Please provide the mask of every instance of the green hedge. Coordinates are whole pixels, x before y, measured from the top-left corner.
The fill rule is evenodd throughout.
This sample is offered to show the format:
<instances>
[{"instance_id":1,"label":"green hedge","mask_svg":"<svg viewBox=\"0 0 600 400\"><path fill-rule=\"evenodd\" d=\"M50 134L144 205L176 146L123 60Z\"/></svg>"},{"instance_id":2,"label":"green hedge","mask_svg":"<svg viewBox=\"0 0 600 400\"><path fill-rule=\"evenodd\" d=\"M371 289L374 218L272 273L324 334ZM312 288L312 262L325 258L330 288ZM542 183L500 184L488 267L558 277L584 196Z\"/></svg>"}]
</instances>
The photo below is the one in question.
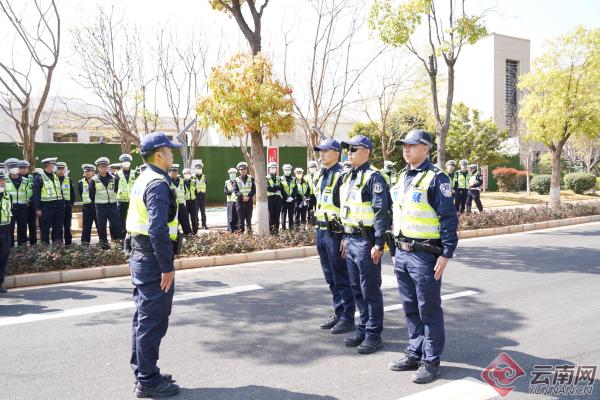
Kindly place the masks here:
<instances>
[{"instance_id":1,"label":"green hedge","mask_svg":"<svg viewBox=\"0 0 600 400\"><path fill-rule=\"evenodd\" d=\"M551 175L535 175L532 179L530 183L531 185L531 189L539 194L544 195L549 194L551 185Z\"/></svg>"},{"instance_id":2,"label":"green hedge","mask_svg":"<svg viewBox=\"0 0 600 400\"><path fill-rule=\"evenodd\" d=\"M585 192L594 188L596 184L596 178L594 174L588 173L572 173L565 175L564 180L565 185L567 189L573 190L576 194L582 194Z\"/></svg>"}]
</instances>

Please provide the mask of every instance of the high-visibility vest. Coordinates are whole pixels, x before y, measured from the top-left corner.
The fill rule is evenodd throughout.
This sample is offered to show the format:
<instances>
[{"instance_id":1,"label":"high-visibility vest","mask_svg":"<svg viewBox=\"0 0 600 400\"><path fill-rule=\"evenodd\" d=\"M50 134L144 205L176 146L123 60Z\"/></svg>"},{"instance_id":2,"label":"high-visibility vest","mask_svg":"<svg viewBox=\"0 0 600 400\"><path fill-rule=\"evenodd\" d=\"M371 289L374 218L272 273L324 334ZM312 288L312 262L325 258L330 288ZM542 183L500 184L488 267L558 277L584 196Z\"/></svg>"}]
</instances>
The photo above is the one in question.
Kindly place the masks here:
<instances>
[{"instance_id":1,"label":"high-visibility vest","mask_svg":"<svg viewBox=\"0 0 600 400\"><path fill-rule=\"evenodd\" d=\"M65 176L63 179L62 186L61 184L62 189L63 197L66 201L70 201L71 200L70 195L71 192L70 189L71 182L69 177Z\"/></svg>"},{"instance_id":2,"label":"high-visibility vest","mask_svg":"<svg viewBox=\"0 0 600 400\"><path fill-rule=\"evenodd\" d=\"M313 194L315 194L315 186L317 182L316 181L318 180L318 176L315 172L315 174L308 174L304 176L304 180L308 183L310 189L310 193Z\"/></svg>"},{"instance_id":3,"label":"high-visibility vest","mask_svg":"<svg viewBox=\"0 0 600 400\"><path fill-rule=\"evenodd\" d=\"M63 199L62 194L60 183L57 175L54 172L52 181L43 171L40 175L42 180L41 195L41 201L44 202L54 201Z\"/></svg>"},{"instance_id":4,"label":"high-visibility vest","mask_svg":"<svg viewBox=\"0 0 600 400\"><path fill-rule=\"evenodd\" d=\"M324 176L322 175L315 186L316 208L315 216L318 222L326 222L325 213L327 213L327 219L339 218L340 212L340 208L335 205L333 200L334 198L333 191L341 175L341 170L340 170L333 173L329 184L326 183L321 193ZM320 229L327 230L326 226L320 226Z\"/></svg>"},{"instance_id":5,"label":"high-visibility vest","mask_svg":"<svg viewBox=\"0 0 600 400\"><path fill-rule=\"evenodd\" d=\"M471 175L468 171L465 175L461 170L456 173L457 177L456 178L458 182L458 188L461 189L468 189L471 176Z\"/></svg>"},{"instance_id":6,"label":"high-visibility vest","mask_svg":"<svg viewBox=\"0 0 600 400\"><path fill-rule=\"evenodd\" d=\"M276 186L276 184L279 178L277 177L273 178L271 175L267 175L266 178L268 187L272 187ZM267 191L267 195L268 197L277 196L281 198L282 197L281 192L277 193L278 192L273 192Z\"/></svg>"},{"instance_id":7,"label":"high-visibility vest","mask_svg":"<svg viewBox=\"0 0 600 400\"><path fill-rule=\"evenodd\" d=\"M149 220L148 211L144 201L144 194L147 187L150 183L157 180L161 180L170 185L169 181L163 176L155 172L151 168L147 168L136 180L131 188L128 212L126 222L126 229L128 233L149 236ZM171 240L177 240L177 234L178 220L176 211L174 219L167 223Z\"/></svg>"},{"instance_id":8,"label":"high-visibility vest","mask_svg":"<svg viewBox=\"0 0 600 400\"><path fill-rule=\"evenodd\" d=\"M227 202L230 203L235 203L237 199L237 198L234 192L233 191L233 182L235 181L230 179L225 181L225 186L226 184L227 189L230 193L231 194L227 195Z\"/></svg>"},{"instance_id":9,"label":"high-visibility vest","mask_svg":"<svg viewBox=\"0 0 600 400\"><path fill-rule=\"evenodd\" d=\"M457 174L455 170L452 174L448 174L448 175L450 179L450 184L453 191L454 189L454 188L458 178L457 179Z\"/></svg>"},{"instance_id":10,"label":"high-visibility vest","mask_svg":"<svg viewBox=\"0 0 600 400\"><path fill-rule=\"evenodd\" d=\"M362 170L358 172L355 179L351 182L352 173L348 173L344 175L342 184L340 188L340 199L341 209L340 214L342 225L349 227L359 227L359 222L362 222L365 227L373 227L375 220L375 213L372 207L372 201L363 202L362 197L362 191L374 173L379 173L374 168L367 170Z\"/></svg>"},{"instance_id":11,"label":"high-visibility vest","mask_svg":"<svg viewBox=\"0 0 600 400\"><path fill-rule=\"evenodd\" d=\"M481 190L481 186L477 187L470 187L472 185L474 185L478 183L477 176L478 178L478 174L476 173L470 176L469 182L469 189L472 190Z\"/></svg>"},{"instance_id":12,"label":"high-visibility vest","mask_svg":"<svg viewBox=\"0 0 600 400\"><path fill-rule=\"evenodd\" d=\"M11 223L12 215L12 201L9 194L5 192L1 194L0 203L0 225L5 226L3 225L8 225Z\"/></svg>"},{"instance_id":13,"label":"high-visibility vest","mask_svg":"<svg viewBox=\"0 0 600 400\"><path fill-rule=\"evenodd\" d=\"M195 176L196 186L196 191L202 193L206 193L207 186L206 183L206 177L203 173L198 179L198 176Z\"/></svg>"},{"instance_id":14,"label":"high-visibility vest","mask_svg":"<svg viewBox=\"0 0 600 400\"><path fill-rule=\"evenodd\" d=\"M295 185L298 189L298 193L299 195L304 197L308 195L309 193L309 183L306 181L299 181L301 182L295 181Z\"/></svg>"},{"instance_id":15,"label":"high-visibility vest","mask_svg":"<svg viewBox=\"0 0 600 400\"><path fill-rule=\"evenodd\" d=\"M92 203L91 199L89 195L89 183L86 178L84 178L79 181L82 185L82 193L81 195L83 204L90 204Z\"/></svg>"},{"instance_id":16,"label":"high-visibility vest","mask_svg":"<svg viewBox=\"0 0 600 400\"><path fill-rule=\"evenodd\" d=\"M289 184L288 183L285 176L281 176L280 179L282 186L285 192L288 196L291 196L292 193L294 188L296 187L295 184L295 179L292 178Z\"/></svg>"},{"instance_id":17,"label":"high-visibility vest","mask_svg":"<svg viewBox=\"0 0 600 400\"><path fill-rule=\"evenodd\" d=\"M446 173L436 168L432 170L425 170L418 173L412 180L408 188L404 191L405 185L406 171L402 172L399 180L396 185L392 188L391 193L393 204L393 232L395 236L401 235L409 238L418 239L440 239L440 219L434 208L429 204L427 192L430 185L436 175Z\"/></svg>"},{"instance_id":18,"label":"high-visibility vest","mask_svg":"<svg viewBox=\"0 0 600 400\"><path fill-rule=\"evenodd\" d=\"M195 200L196 198L196 191L197 189L196 184L196 180L190 178L189 183L189 188L185 188L185 180L183 180L184 190L184 198L186 201Z\"/></svg>"},{"instance_id":19,"label":"high-visibility vest","mask_svg":"<svg viewBox=\"0 0 600 400\"><path fill-rule=\"evenodd\" d=\"M114 178L111 174L111 178L107 186L103 184L98 175L95 175L92 179L95 186L95 198L94 200L96 205L100 204L115 203L117 202L117 198L116 194L114 190Z\"/></svg>"},{"instance_id":20,"label":"high-visibility vest","mask_svg":"<svg viewBox=\"0 0 600 400\"><path fill-rule=\"evenodd\" d=\"M235 180L238 186L239 191L241 192L243 196L248 196L251 191L252 187L253 179L251 175L247 175L247 178L245 184L241 179L241 177L237 177Z\"/></svg>"},{"instance_id":21,"label":"high-visibility vest","mask_svg":"<svg viewBox=\"0 0 600 400\"><path fill-rule=\"evenodd\" d=\"M29 182L26 177L22 177L18 190L10 178L5 179L5 191L11 196L13 204L27 204L29 199Z\"/></svg>"},{"instance_id":22,"label":"high-visibility vest","mask_svg":"<svg viewBox=\"0 0 600 400\"><path fill-rule=\"evenodd\" d=\"M135 180L135 174L130 169L129 174L129 179L126 179L125 175L123 171L117 171L117 175L119 179L117 191L117 200L120 202L128 202L129 200L131 188Z\"/></svg>"},{"instance_id":23,"label":"high-visibility vest","mask_svg":"<svg viewBox=\"0 0 600 400\"><path fill-rule=\"evenodd\" d=\"M185 204L185 191L183 183L183 179L179 178L179 184L176 186L173 181L172 183L171 181L171 187L176 190L177 196L177 203L180 204Z\"/></svg>"}]
</instances>

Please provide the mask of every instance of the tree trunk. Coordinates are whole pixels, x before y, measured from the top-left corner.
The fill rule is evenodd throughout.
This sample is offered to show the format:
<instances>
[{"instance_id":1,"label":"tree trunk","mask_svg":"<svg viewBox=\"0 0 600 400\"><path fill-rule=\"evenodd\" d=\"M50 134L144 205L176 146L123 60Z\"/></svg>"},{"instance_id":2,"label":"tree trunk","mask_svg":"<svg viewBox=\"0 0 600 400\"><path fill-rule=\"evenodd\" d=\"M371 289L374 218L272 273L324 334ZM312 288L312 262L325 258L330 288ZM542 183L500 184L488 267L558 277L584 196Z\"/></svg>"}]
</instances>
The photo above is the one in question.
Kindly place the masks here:
<instances>
[{"instance_id":1,"label":"tree trunk","mask_svg":"<svg viewBox=\"0 0 600 400\"><path fill-rule=\"evenodd\" d=\"M130 154L131 152L131 143L126 140L127 139L122 139L120 145L122 154Z\"/></svg>"},{"instance_id":2,"label":"tree trunk","mask_svg":"<svg viewBox=\"0 0 600 400\"><path fill-rule=\"evenodd\" d=\"M383 162L387 161L389 159L387 143L387 138L385 134L385 133L382 132L380 139L381 139L381 145Z\"/></svg>"},{"instance_id":3,"label":"tree trunk","mask_svg":"<svg viewBox=\"0 0 600 400\"><path fill-rule=\"evenodd\" d=\"M266 176L266 161L262 136L260 132L253 132L251 135L251 144L252 156L255 172L254 178L256 185L256 216L256 233L259 235L269 235L269 227Z\"/></svg>"},{"instance_id":4,"label":"tree trunk","mask_svg":"<svg viewBox=\"0 0 600 400\"><path fill-rule=\"evenodd\" d=\"M562 145L559 145L551 149L552 161L551 185L550 190L550 206L555 207L560 206L561 201L560 196L560 182L561 178L560 171L560 165L562 150Z\"/></svg>"}]
</instances>

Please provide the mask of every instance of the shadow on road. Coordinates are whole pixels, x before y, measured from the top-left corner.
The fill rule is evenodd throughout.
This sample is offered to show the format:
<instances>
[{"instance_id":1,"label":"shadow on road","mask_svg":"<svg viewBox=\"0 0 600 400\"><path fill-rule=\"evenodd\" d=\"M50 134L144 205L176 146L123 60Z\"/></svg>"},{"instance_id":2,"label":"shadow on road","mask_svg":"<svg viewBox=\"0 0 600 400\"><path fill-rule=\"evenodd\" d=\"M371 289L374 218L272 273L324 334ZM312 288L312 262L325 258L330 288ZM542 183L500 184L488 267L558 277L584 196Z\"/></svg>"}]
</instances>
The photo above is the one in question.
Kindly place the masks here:
<instances>
[{"instance_id":1,"label":"shadow on road","mask_svg":"<svg viewBox=\"0 0 600 400\"><path fill-rule=\"evenodd\" d=\"M338 400L334 397L294 392L282 389L253 385L230 388L194 388L190 389L182 388L177 399L202 400L279 400L283 399L288 400Z\"/></svg>"}]
</instances>

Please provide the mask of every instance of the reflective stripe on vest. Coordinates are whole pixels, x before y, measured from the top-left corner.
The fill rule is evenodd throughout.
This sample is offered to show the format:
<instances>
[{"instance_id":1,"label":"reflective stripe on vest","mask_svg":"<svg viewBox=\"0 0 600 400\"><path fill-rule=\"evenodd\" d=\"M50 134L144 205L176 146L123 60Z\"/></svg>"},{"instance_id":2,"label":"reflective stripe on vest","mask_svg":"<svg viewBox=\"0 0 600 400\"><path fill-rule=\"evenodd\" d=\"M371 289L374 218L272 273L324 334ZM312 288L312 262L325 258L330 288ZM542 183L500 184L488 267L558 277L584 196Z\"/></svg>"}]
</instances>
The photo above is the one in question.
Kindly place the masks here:
<instances>
[{"instance_id":1,"label":"reflective stripe on vest","mask_svg":"<svg viewBox=\"0 0 600 400\"><path fill-rule=\"evenodd\" d=\"M340 213L342 224L348 227L358 227L361 221L365 227L373 227L375 219L375 214L373 210L371 201L365 202L362 201L362 191L373 174L378 171L371 169L366 171L362 170L358 172L355 179L350 186L352 173L345 174L340 190L340 197L341 209Z\"/></svg>"},{"instance_id":2,"label":"reflective stripe on vest","mask_svg":"<svg viewBox=\"0 0 600 400\"><path fill-rule=\"evenodd\" d=\"M341 175L341 171L336 171L331 179L331 183L323 188L323 193L320 189L322 186L324 176L319 177L318 181L315 187L316 207L315 217L321 222L326 222L325 213L327 213L327 219L331 220L334 218L339 218L340 208L336 206L333 201L334 196L333 191ZM326 230L328 228L321 225L320 229Z\"/></svg>"},{"instance_id":3,"label":"reflective stripe on vest","mask_svg":"<svg viewBox=\"0 0 600 400\"><path fill-rule=\"evenodd\" d=\"M202 193L206 193L206 187L207 189L206 182L206 176L203 174L199 179L197 176L195 177L196 183L196 191Z\"/></svg>"},{"instance_id":4,"label":"reflective stripe on vest","mask_svg":"<svg viewBox=\"0 0 600 400\"><path fill-rule=\"evenodd\" d=\"M432 170L428 170L423 172L419 172L412 180L406 191L404 189L406 172L402 173L398 182L391 190L391 195L393 203L393 233L397 236L401 234L406 237L416 239L436 239L440 238L440 219L435 210L429 203L427 193L429 187L437 173L444 173Z\"/></svg>"},{"instance_id":5,"label":"reflective stripe on vest","mask_svg":"<svg viewBox=\"0 0 600 400\"><path fill-rule=\"evenodd\" d=\"M95 193L95 204L117 203L117 198L116 194L114 190L114 177L111 176L111 179L107 186L102 183L98 175L95 175L92 179L94 183L96 192Z\"/></svg>"},{"instance_id":6,"label":"reflective stripe on vest","mask_svg":"<svg viewBox=\"0 0 600 400\"><path fill-rule=\"evenodd\" d=\"M82 191L81 195L83 204L90 204L92 203L91 199L89 195L89 184L86 178L84 178L79 181L82 185Z\"/></svg>"},{"instance_id":7,"label":"reflective stripe on vest","mask_svg":"<svg viewBox=\"0 0 600 400\"><path fill-rule=\"evenodd\" d=\"M478 174L472 174L469 180L469 190L481 190L481 187L470 187L472 185L474 185L478 183L477 176L478 178Z\"/></svg>"},{"instance_id":8,"label":"reflective stripe on vest","mask_svg":"<svg viewBox=\"0 0 600 400\"><path fill-rule=\"evenodd\" d=\"M177 193L177 200L178 204L184 204L185 202L185 190L183 182L183 179L179 178L179 183L176 187L172 181L171 186L171 187L175 189Z\"/></svg>"},{"instance_id":9,"label":"reflective stripe on vest","mask_svg":"<svg viewBox=\"0 0 600 400\"><path fill-rule=\"evenodd\" d=\"M236 202L237 198L235 194L234 192L233 194L233 184L234 180L226 180L225 183L227 190L232 194L227 195L227 202Z\"/></svg>"},{"instance_id":10,"label":"reflective stripe on vest","mask_svg":"<svg viewBox=\"0 0 600 400\"><path fill-rule=\"evenodd\" d=\"M168 179L148 168L136 179L131 189L129 205L126 222L126 231L133 234L139 234L149 236L149 222L148 211L143 199L146 188L152 181L160 180L169 185ZM169 233L171 240L177 240L177 234L178 220L176 212L174 219L168 223Z\"/></svg>"},{"instance_id":11,"label":"reflective stripe on vest","mask_svg":"<svg viewBox=\"0 0 600 400\"><path fill-rule=\"evenodd\" d=\"M308 183L310 189L313 194L316 192L315 188L317 178L316 173L314 174L308 174L304 176L304 180Z\"/></svg>"},{"instance_id":12,"label":"reflective stripe on vest","mask_svg":"<svg viewBox=\"0 0 600 400\"><path fill-rule=\"evenodd\" d=\"M185 183L186 181L184 179L184 198L186 201L195 200L196 198L196 180L192 179L188 180L189 186L185 188Z\"/></svg>"},{"instance_id":13,"label":"reflective stripe on vest","mask_svg":"<svg viewBox=\"0 0 600 400\"><path fill-rule=\"evenodd\" d=\"M304 182L300 182L296 181L295 184L295 185L298 189L298 194L301 196L307 196L307 195L309 191L309 183L305 181Z\"/></svg>"},{"instance_id":14,"label":"reflective stripe on vest","mask_svg":"<svg viewBox=\"0 0 600 400\"><path fill-rule=\"evenodd\" d=\"M8 194L12 197L12 204L27 204L29 199L29 183L27 178L23 177L22 176L21 181L18 190L10 178L5 179L5 189Z\"/></svg>"},{"instance_id":15,"label":"reflective stripe on vest","mask_svg":"<svg viewBox=\"0 0 600 400\"><path fill-rule=\"evenodd\" d=\"M288 183L285 176L282 176L280 180L283 188L287 196L291 196L292 193L294 188L295 188L295 181L293 178L288 185Z\"/></svg>"},{"instance_id":16,"label":"reflective stripe on vest","mask_svg":"<svg viewBox=\"0 0 600 400\"><path fill-rule=\"evenodd\" d=\"M457 172L457 175L456 179L458 182L458 188L461 189L467 189L469 186L469 182L471 177L470 173L463 174L462 172Z\"/></svg>"},{"instance_id":17,"label":"reflective stripe on vest","mask_svg":"<svg viewBox=\"0 0 600 400\"><path fill-rule=\"evenodd\" d=\"M252 187L253 180L252 176L248 175L245 183L242 181L240 177L236 177L236 182L238 186L239 191L241 192L243 196L248 196L251 191Z\"/></svg>"},{"instance_id":18,"label":"reflective stripe on vest","mask_svg":"<svg viewBox=\"0 0 600 400\"><path fill-rule=\"evenodd\" d=\"M60 187L60 183L57 175L53 173L53 180L50 180L44 172L40 174L42 180L41 197L41 202L46 202L60 200L62 199L62 191L59 191Z\"/></svg>"},{"instance_id":19,"label":"reflective stripe on vest","mask_svg":"<svg viewBox=\"0 0 600 400\"><path fill-rule=\"evenodd\" d=\"M266 178L268 187L272 187L276 186L276 183L279 178L276 177L273 179L270 174ZM268 197L277 196L281 198L282 197L281 192L277 193L278 192L273 192L267 191L267 195Z\"/></svg>"},{"instance_id":20,"label":"reflective stripe on vest","mask_svg":"<svg viewBox=\"0 0 600 400\"><path fill-rule=\"evenodd\" d=\"M70 195L70 186L71 182L69 177L65 176L63 179L62 185L62 189L63 197L66 201L70 201L71 200Z\"/></svg>"},{"instance_id":21,"label":"reflective stripe on vest","mask_svg":"<svg viewBox=\"0 0 600 400\"><path fill-rule=\"evenodd\" d=\"M131 188L135 180L135 175L131 170L129 174L129 179L127 180L123 171L118 171L117 176L119 177L119 181L117 191L117 200L120 202L128 202L129 200Z\"/></svg>"},{"instance_id":22,"label":"reflective stripe on vest","mask_svg":"<svg viewBox=\"0 0 600 400\"><path fill-rule=\"evenodd\" d=\"M7 225L11 223L12 215L12 202L9 194L5 192L1 195L0 202L1 200L0 209L0 225Z\"/></svg>"}]
</instances>

